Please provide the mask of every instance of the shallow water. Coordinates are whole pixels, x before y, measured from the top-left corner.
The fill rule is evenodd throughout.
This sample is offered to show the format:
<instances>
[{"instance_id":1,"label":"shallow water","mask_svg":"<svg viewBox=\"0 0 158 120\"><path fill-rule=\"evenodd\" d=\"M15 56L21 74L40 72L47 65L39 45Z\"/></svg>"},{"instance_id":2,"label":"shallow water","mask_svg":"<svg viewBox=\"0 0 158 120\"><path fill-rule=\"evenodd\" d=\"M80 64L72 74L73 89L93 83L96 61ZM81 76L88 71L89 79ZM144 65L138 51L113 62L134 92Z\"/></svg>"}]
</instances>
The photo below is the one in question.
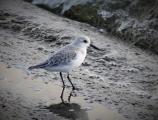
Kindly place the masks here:
<instances>
[{"instance_id":1,"label":"shallow water","mask_svg":"<svg viewBox=\"0 0 158 120\"><path fill-rule=\"evenodd\" d=\"M60 96L62 89L62 87L54 83L49 83L45 84L42 79L39 78L33 79L32 75L28 75L23 71L20 69L9 67L8 66L4 64L0 64L0 79L1 77L0 84L0 89L8 91L15 95L24 101L26 101L21 104L27 103L29 105L30 103L36 106L42 105L40 106L43 106L38 108L41 109L47 109L49 110L51 114L57 114L57 115L68 119L83 120L123 120L124 118L120 115L119 114L114 112L99 104L95 103L87 103L82 96L74 96L73 94L77 94L76 90L75 93L71 94L69 94L73 92L69 89L65 87L64 96L65 104L61 102ZM70 102L68 102L68 98L70 98Z\"/></svg>"}]
</instances>

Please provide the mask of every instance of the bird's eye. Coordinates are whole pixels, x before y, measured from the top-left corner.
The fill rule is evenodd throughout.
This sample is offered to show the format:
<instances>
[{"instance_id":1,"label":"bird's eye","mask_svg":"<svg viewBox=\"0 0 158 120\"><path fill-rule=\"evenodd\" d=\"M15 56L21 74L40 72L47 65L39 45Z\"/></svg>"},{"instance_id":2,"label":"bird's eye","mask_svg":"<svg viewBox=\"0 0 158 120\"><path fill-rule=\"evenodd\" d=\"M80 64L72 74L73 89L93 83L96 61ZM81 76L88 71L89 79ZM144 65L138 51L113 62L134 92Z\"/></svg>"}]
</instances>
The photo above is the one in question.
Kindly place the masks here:
<instances>
[{"instance_id":1,"label":"bird's eye","mask_svg":"<svg viewBox=\"0 0 158 120\"><path fill-rule=\"evenodd\" d=\"M88 43L88 41L87 40L83 40L84 43Z\"/></svg>"}]
</instances>

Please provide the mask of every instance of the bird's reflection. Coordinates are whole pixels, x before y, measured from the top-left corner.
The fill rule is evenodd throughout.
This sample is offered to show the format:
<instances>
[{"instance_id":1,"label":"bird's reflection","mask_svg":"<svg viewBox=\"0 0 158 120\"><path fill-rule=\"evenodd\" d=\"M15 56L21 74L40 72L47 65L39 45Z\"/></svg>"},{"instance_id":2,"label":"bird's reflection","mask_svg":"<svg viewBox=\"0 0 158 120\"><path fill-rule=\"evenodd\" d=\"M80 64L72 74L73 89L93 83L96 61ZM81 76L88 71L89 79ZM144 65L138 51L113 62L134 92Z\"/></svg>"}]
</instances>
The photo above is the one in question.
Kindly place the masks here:
<instances>
[{"instance_id":1,"label":"bird's reflection","mask_svg":"<svg viewBox=\"0 0 158 120\"><path fill-rule=\"evenodd\" d=\"M57 104L53 104L47 107L48 110L49 108L49 111L59 115L60 116L61 116L68 119L77 120L89 120L88 115L86 111L86 110L80 108L82 107L78 104L76 103L70 103L71 97L73 96L73 92L75 91L72 90L69 95L68 98L69 103L62 102L65 101L61 98L62 100L63 101ZM63 87L63 91L64 93L64 89Z\"/></svg>"},{"instance_id":2,"label":"bird's reflection","mask_svg":"<svg viewBox=\"0 0 158 120\"><path fill-rule=\"evenodd\" d=\"M72 96L77 96L75 94L75 90L73 88L69 94L68 98L68 102L70 102ZM63 97L65 88L65 86L63 86L60 98L62 99L60 100L64 103L65 102Z\"/></svg>"}]
</instances>

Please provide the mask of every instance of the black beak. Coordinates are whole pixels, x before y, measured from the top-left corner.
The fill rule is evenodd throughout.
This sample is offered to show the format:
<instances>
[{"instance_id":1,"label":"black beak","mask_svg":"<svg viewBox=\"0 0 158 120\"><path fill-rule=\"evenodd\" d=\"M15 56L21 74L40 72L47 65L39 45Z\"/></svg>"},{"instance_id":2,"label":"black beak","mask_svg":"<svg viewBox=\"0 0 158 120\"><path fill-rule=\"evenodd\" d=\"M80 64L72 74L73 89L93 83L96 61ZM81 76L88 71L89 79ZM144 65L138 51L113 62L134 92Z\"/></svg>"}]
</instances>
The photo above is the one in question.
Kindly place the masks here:
<instances>
[{"instance_id":1,"label":"black beak","mask_svg":"<svg viewBox=\"0 0 158 120\"><path fill-rule=\"evenodd\" d=\"M97 50L101 51L103 50L99 48L92 44L90 44L90 46Z\"/></svg>"}]
</instances>

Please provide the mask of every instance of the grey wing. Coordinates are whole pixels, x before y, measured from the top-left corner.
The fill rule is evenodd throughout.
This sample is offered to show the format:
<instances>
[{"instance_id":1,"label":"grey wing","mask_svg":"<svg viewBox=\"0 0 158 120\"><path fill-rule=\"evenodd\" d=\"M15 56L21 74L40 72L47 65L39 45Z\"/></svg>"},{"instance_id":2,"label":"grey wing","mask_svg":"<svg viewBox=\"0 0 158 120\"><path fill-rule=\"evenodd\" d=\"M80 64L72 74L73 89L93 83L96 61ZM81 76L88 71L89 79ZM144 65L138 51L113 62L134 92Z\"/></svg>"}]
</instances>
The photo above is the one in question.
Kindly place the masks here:
<instances>
[{"instance_id":1,"label":"grey wing","mask_svg":"<svg viewBox=\"0 0 158 120\"><path fill-rule=\"evenodd\" d=\"M47 65L51 66L66 65L70 63L76 56L76 52L75 51L66 49L67 50L63 50L58 52L51 57L50 58L47 62L48 64Z\"/></svg>"},{"instance_id":2,"label":"grey wing","mask_svg":"<svg viewBox=\"0 0 158 120\"><path fill-rule=\"evenodd\" d=\"M31 70L34 69L43 68L47 67L49 65L49 61L48 60L44 62L34 66L31 66L27 69Z\"/></svg>"},{"instance_id":3,"label":"grey wing","mask_svg":"<svg viewBox=\"0 0 158 120\"><path fill-rule=\"evenodd\" d=\"M61 50L54 54L54 55L44 62L34 66L29 67L28 69L32 70L31 69L45 68L50 67L54 67L60 65L66 65L70 63L76 56L76 52L74 50L68 49L63 49Z\"/></svg>"}]
</instances>

